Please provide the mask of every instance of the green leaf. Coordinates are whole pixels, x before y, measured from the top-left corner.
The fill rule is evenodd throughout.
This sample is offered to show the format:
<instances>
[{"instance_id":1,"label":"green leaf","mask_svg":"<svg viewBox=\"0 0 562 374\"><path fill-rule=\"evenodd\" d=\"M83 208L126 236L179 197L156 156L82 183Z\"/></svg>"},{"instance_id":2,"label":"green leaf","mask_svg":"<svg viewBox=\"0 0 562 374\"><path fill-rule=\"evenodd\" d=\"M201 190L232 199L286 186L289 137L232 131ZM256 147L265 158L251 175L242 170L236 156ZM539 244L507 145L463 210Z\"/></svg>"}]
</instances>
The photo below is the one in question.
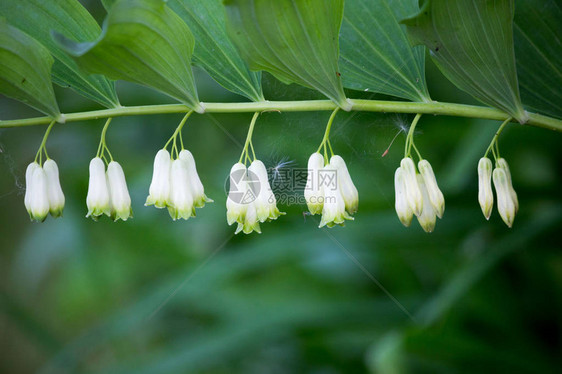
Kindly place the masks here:
<instances>
[{"instance_id":1,"label":"green leaf","mask_svg":"<svg viewBox=\"0 0 562 374\"><path fill-rule=\"evenodd\" d=\"M21 101L54 118L59 118L60 112L55 97L51 81L51 67L53 63L53 59L48 50L33 38L14 27L8 25L4 19L0 17L0 92L5 95Z\"/></svg>"},{"instance_id":2,"label":"green leaf","mask_svg":"<svg viewBox=\"0 0 562 374\"><path fill-rule=\"evenodd\" d=\"M101 0L101 1L103 5L106 10L109 10L110 8L117 0Z\"/></svg>"},{"instance_id":3,"label":"green leaf","mask_svg":"<svg viewBox=\"0 0 562 374\"><path fill-rule=\"evenodd\" d=\"M0 0L0 16L5 16L9 23L25 32L36 39L51 52L55 59L52 70L53 81L64 87L70 87L80 94L109 108L120 106L113 82L100 75L88 75L81 71L77 65L57 44L51 37L51 32L56 31L75 41L82 42L90 41L96 38L100 32L99 26L93 18L77 0Z\"/></svg>"},{"instance_id":4,"label":"green leaf","mask_svg":"<svg viewBox=\"0 0 562 374\"><path fill-rule=\"evenodd\" d=\"M407 26L410 39L416 44L425 44L430 50L430 55L443 74L459 88L485 103L505 111L514 118L523 123L528 119L521 103L516 74L513 39L513 23L514 9L513 0L425 0L419 13L415 16L403 21Z\"/></svg>"},{"instance_id":5,"label":"green leaf","mask_svg":"<svg viewBox=\"0 0 562 374\"><path fill-rule=\"evenodd\" d=\"M562 118L562 21L562 6L558 0L518 0L515 12L515 23L514 27L515 39L515 49L519 82L523 103L528 108L546 114Z\"/></svg>"},{"instance_id":6,"label":"green leaf","mask_svg":"<svg viewBox=\"0 0 562 374\"><path fill-rule=\"evenodd\" d=\"M122 79L152 87L180 101L197 112L204 112L199 102L191 68L191 58L194 47L194 39L187 25L161 0L121 0L111 7L101 35L97 41L89 43L77 43L57 35L57 40L75 59L82 68L92 73L104 74L113 80Z\"/></svg>"},{"instance_id":7,"label":"green leaf","mask_svg":"<svg viewBox=\"0 0 562 374\"><path fill-rule=\"evenodd\" d=\"M227 15L227 26L228 34L233 40L252 70L266 70L285 83L297 83L319 91L331 99L344 110L351 110L351 105L346 99L338 67L339 47L339 36L344 4L343 0L225 0Z\"/></svg>"},{"instance_id":8,"label":"green leaf","mask_svg":"<svg viewBox=\"0 0 562 374\"><path fill-rule=\"evenodd\" d=\"M170 0L168 4L189 26L195 37L196 41L194 56L194 63L203 68L221 85L232 92L245 96L254 101L264 101L261 85L261 73L251 71L238 52L228 37L225 24L225 10L221 0Z\"/></svg>"},{"instance_id":9,"label":"green leaf","mask_svg":"<svg viewBox=\"0 0 562 374\"><path fill-rule=\"evenodd\" d=\"M431 101L425 79L425 48L421 46L411 47L406 34L406 27L400 25L398 21L419 11L417 0L346 0L344 16L340 36L340 64L344 87L352 89L386 94L415 101Z\"/></svg>"}]
</instances>

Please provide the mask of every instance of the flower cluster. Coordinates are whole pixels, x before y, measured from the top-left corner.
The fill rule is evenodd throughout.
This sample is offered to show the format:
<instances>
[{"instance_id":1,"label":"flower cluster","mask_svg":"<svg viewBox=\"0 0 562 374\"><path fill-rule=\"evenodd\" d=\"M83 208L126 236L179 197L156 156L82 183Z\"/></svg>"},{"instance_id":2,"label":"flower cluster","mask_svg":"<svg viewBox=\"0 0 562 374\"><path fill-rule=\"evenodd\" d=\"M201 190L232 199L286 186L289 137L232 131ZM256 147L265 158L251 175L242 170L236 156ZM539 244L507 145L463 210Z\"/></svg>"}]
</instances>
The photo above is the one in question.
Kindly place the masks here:
<instances>
[{"instance_id":1,"label":"flower cluster","mask_svg":"<svg viewBox=\"0 0 562 374\"><path fill-rule=\"evenodd\" d=\"M87 198L86 200L87 204L88 212L86 216L96 220L102 215L106 215L115 221L119 219L125 221L132 216L131 199L128 190L124 173L121 166L118 162L112 161L107 165L107 172L103 159L96 157L91 160L89 167L89 184Z\"/></svg>"},{"instance_id":2,"label":"flower cluster","mask_svg":"<svg viewBox=\"0 0 562 374\"><path fill-rule=\"evenodd\" d=\"M357 212L358 206L358 192L350 176L345 162L342 157L335 155L332 156L329 162L325 163L325 157L317 152L311 155L308 161L308 175L307 182L304 193L308 208L311 214L322 214L321 222L318 227L341 225L343 226L346 220L353 220L352 215Z\"/></svg>"},{"instance_id":3,"label":"flower cluster","mask_svg":"<svg viewBox=\"0 0 562 374\"><path fill-rule=\"evenodd\" d=\"M486 157L482 157L479 162L478 167L479 187L478 200L485 218L488 220L490 217L494 202L494 198L491 185L492 179L496 191L498 211L502 219L508 227L512 227L514 219L519 207L517 195L512 185L511 175L509 167L505 159L499 157L496 161L496 166L492 172L492 161Z\"/></svg>"},{"instance_id":4,"label":"flower cluster","mask_svg":"<svg viewBox=\"0 0 562 374\"><path fill-rule=\"evenodd\" d=\"M237 228L235 233L243 232L248 235L254 231L261 233L260 223L268 222L274 220L285 213L279 211L275 195L272 190L269 183L267 169L261 160L254 160L248 168L241 162L236 163L231 169L229 178L230 182L229 192L226 204L227 212L227 221L229 225L237 223Z\"/></svg>"},{"instance_id":5,"label":"flower cluster","mask_svg":"<svg viewBox=\"0 0 562 374\"><path fill-rule=\"evenodd\" d=\"M205 194L203 185L198 175L194 158L190 151L184 149L180 151L177 159L173 160L170 154L166 149L161 149L156 156L154 162L152 181L149 190L149 195L146 201L145 206L153 205L157 208L168 208L169 213L173 220L182 219L186 220L196 215L195 208L202 208L208 202L213 202Z\"/></svg>"},{"instance_id":6,"label":"flower cluster","mask_svg":"<svg viewBox=\"0 0 562 374\"><path fill-rule=\"evenodd\" d=\"M427 160L420 160L418 164L419 174L417 171L413 160L409 156L402 159L400 166L395 173L395 210L401 222L404 226L409 227L414 215L416 216L420 225L426 232L430 233L434 230L437 217L442 218L444 213L445 205L444 197L438 186L434 173L431 166Z\"/></svg>"},{"instance_id":7,"label":"flower cluster","mask_svg":"<svg viewBox=\"0 0 562 374\"><path fill-rule=\"evenodd\" d=\"M32 221L43 222L49 213L55 218L62 216L65 203L65 198L60 184L58 167L55 161L51 159L47 159L42 166L35 161L28 165L26 172L26 190L24 199L24 203Z\"/></svg>"}]
</instances>

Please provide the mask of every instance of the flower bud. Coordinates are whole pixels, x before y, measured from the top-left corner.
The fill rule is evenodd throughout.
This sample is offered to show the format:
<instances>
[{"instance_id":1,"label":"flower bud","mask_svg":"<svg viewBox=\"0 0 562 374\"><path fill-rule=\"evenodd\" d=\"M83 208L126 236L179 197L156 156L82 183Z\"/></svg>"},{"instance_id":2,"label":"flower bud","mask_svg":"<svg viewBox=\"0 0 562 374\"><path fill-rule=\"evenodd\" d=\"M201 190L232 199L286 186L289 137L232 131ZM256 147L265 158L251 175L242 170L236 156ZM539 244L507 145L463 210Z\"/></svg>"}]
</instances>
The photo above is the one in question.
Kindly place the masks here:
<instances>
[{"instance_id":1,"label":"flower bud","mask_svg":"<svg viewBox=\"0 0 562 374\"><path fill-rule=\"evenodd\" d=\"M425 186L428 194L429 200L435 211L437 217L442 218L445 208L445 202L443 194L439 188L435 177L434 173L430 164L427 160L421 160L418 164L418 169L422 175Z\"/></svg>"},{"instance_id":2,"label":"flower bud","mask_svg":"<svg viewBox=\"0 0 562 374\"><path fill-rule=\"evenodd\" d=\"M166 149L161 149L156 155L154 160L152 181L149 190L149 195L145 203L145 206L153 205L157 208L164 208L168 205L168 201L170 196L171 163L172 163L171 157L169 153Z\"/></svg>"},{"instance_id":3,"label":"flower bud","mask_svg":"<svg viewBox=\"0 0 562 374\"><path fill-rule=\"evenodd\" d=\"M508 164L504 158L499 158L497 161L497 166L501 167L505 171L507 179L511 197L513 201L515 208L515 213L517 213L519 208L519 204L517 195L514 189L512 184L512 180L510 170Z\"/></svg>"},{"instance_id":4,"label":"flower bud","mask_svg":"<svg viewBox=\"0 0 562 374\"><path fill-rule=\"evenodd\" d=\"M342 157L335 155L330 158L330 164L335 168L337 175L338 183L345 205L346 210L349 214L353 214L357 212L358 208L358 191L353 182L348 171L346 164Z\"/></svg>"},{"instance_id":5,"label":"flower bud","mask_svg":"<svg viewBox=\"0 0 562 374\"><path fill-rule=\"evenodd\" d=\"M248 169L249 173L255 175L258 179L259 187L259 193L254 203L257 215L260 222L264 222L267 220L275 220L282 214L276 206L276 198L269 184L268 175L265 165L259 160L254 160Z\"/></svg>"},{"instance_id":6,"label":"flower bud","mask_svg":"<svg viewBox=\"0 0 562 374\"><path fill-rule=\"evenodd\" d=\"M398 216L401 222L405 227L409 227L411 223L413 217L413 213L407 201L406 196L406 189L404 177L401 167L398 167L395 173L395 209Z\"/></svg>"},{"instance_id":7,"label":"flower bud","mask_svg":"<svg viewBox=\"0 0 562 374\"><path fill-rule=\"evenodd\" d=\"M324 192L323 199L324 197L321 221L319 226L320 228L324 226L332 227L336 225L344 225L345 220L353 220L353 218L346 212L345 203L340 190L339 185L336 180L335 183L324 183L322 187ZM336 173L335 168L329 163L323 168L327 176L331 173Z\"/></svg>"},{"instance_id":8,"label":"flower bud","mask_svg":"<svg viewBox=\"0 0 562 374\"><path fill-rule=\"evenodd\" d=\"M42 167L38 166L33 169L31 181L27 187L30 193L29 198L30 218L35 221L42 222L45 220L49 212L50 207L48 198L47 179L45 172Z\"/></svg>"},{"instance_id":9,"label":"flower bud","mask_svg":"<svg viewBox=\"0 0 562 374\"><path fill-rule=\"evenodd\" d=\"M414 162L411 158L407 157L402 159L401 163L401 167L403 174L405 183L406 191L406 198L409 205L414 214L418 216L422 214L423 204L423 197L420 188L418 184L418 180L416 176L416 170Z\"/></svg>"},{"instance_id":10,"label":"flower bud","mask_svg":"<svg viewBox=\"0 0 562 374\"><path fill-rule=\"evenodd\" d=\"M253 199L247 199L246 196L248 192L247 175L247 170L245 165L241 163L236 163L231 169L229 178L230 182L229 194L226 202L227 214L227 221L230 226L235 222L244 225L245 217L249 202L253 201ZM240 225L237 231L238 232L241 230Z\"/></svg>"},{"instance_id":11,"label":"flower bud","mask_svg":"<svg viewBox=\"0 0 562 374\"><path fill-rule=\"evenodd\" d=\"M95 220L100 216L104 214L110 216L112 211L109 190L109 186L105 169L105 165L102 159L98 157L92 159L89 165L89 184L87 198L86 200L88 209L87 217L91 217Z\"/></svg>"},{"instance_id":12,"label":"flower bud","mask_svg":"<svg viewBox=\"0 0 562 374\"><path fill-rule=\"evenodd\" d=\"M509 186L509 182L504 168L498 167L493 170L493 182L496 190L497 202L498 210L502 219L508 227L512 227L516 212L515 205L511 193Z\"/></svg>"},{"instance_id":13,"label":"flower bud","mask_svg":"<svg viewBox=\"0 0 562 374\"><path fill-rule=\"evenodd\" d=\"M112 161L108 164L107 173L107 178L112 211L111 213L112 217L115 221L119 219L125 221L132 216L131 200L127 186L125 176L121 166L118 162Z\"/></svg>"},{"instance_id":14,"label":"flower bud","mask_svg":"<svg viewBox=\"0 0 562 374\"><path fill-rule=\"evenodd\" d=\"M29 215L31 216L31 211L30 202L32 193L31 192L33 173L36 169L40 167L40 166L37 162L33 162L28 165L28 166L26 170L25 179L26 177L26 188L24 200L24 204Z\"/></svg>"},{"instance_id":15,"label":"flower bud","mask_svg":"<svg viewBox=\"0 0 562 374\"><path fill-rule=\"evenodd\" d=\"M51 216L56 217L62 216L63 211L65 203L65 197L60 184L58 167L55 161L51 159L49 159L44 163L43 168L45 172L47 180L47 186L48 196L50 208L50 212Z\"/></svg>"},{"instance_id":16,"label":"flower bud","mask_svg":"<svg viewBox=\"0 0 562 374\"><path fill-rule=\"evenodd\" d=\"M311 214L322 214L324 197L323 196L323 187L320 180L320 172L324 167L324 157L319 153L313 153L308 160L308 176L306 186L304 192L305 200L307 203L308 208Z\"/></svg>"},{"instance_id":17,"label":"flower bud","mask_svg":"<svg viewBox=\"0 0 562 374\"><path fill-rule=\"evenodd\" d=\"M193 198L189 183L189 176L186 163L179 159L172 161L171 170L171 185L170 198L168 204L169 213L173 220L182 219L188 220L192 215L195 216L195 208L193 204Z\"/></svg>"},{"instance_id":18,"label":"flower bud","mask_svg":"<svg viewBox=\"0 0 562 374\"><path fill-rule=\"evenodd\" d=\"M200 208L204 207L205 203L209 202L213 202L213 200L207 197L204 191L204 187L198 175L194 158L190 151L186 150L182 150L179 155L179 159L186 164L189 177L189 184L193 198L193 203L195 207Z\"/></svg>"},{"instance_id":19,"label":"flower bud","mask_svg":"<svg viewBox=\"0 0 562 374\"><path fill-rule=\"evenodd\" d=\"M418 222L425 232L430 233L434 230L436 222L436 213L434 208L430 201L428 191L424 181L424 179L421 175L417 175L418 184L423 197L423 206L422 213L417 216Z\"/></svg>"},{"instance_id":20,"label":"flower bud","mask_svg":"<svg viewBox=\"0 0 562 374\"><path fill-rule=\"evenodd\" d=\"M492 175L492 161L488 158L484 157L479 160L478 167L479 187L478 200L483 213L486 219L489 220L492 211L494 200L491 183Z\"/></svg>"}]
</instances>

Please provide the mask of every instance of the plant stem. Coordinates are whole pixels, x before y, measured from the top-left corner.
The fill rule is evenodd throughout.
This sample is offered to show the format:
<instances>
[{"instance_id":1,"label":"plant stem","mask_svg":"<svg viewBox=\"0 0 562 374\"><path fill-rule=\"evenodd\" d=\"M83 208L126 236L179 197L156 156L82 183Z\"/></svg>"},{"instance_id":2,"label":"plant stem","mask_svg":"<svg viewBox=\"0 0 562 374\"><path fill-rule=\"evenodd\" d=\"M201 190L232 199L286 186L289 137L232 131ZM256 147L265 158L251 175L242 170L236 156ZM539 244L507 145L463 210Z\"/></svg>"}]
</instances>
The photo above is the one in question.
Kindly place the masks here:
<instances>
[{"instance_id":1,"label":"plant stem","mask_svg":"<svg viewBox=\"0 0 562 374\"><path fill-rule=\"evenodd\" d=\"M328 142L329 137L331 129L331 127L336 115L340 108L336 107L333 111L328 121L324 135L321 143L319 147L317 153L321 150L323 146L326 147L326 142Z\"/></svg>"},{"instance_id":2,"label":"plant stem","mask_svg":"<svg viewBox=\"0 0 562 374\"><path fill-rule=\"evenodd\" d=\"M56 121L53 120L48 127L45 133L35 158L35 162L37 162L38 157L39 159L39 163L42 164L42 153L41 153L43 150L48 161L49 157L46 150L45 145L52 128L56 122Z\"/></svg>"},{"instance_id":3,"label":"plant stem","mask_svg":"<svg viewBox=\"0 0 562 374\"><path fill-rule=\"evenodd\" d=\"M510 116L498 109L485 107L451 103L431 102L411 102L367 100L349 100L353 105L352 110L356 111L445 115L451 116L477 118L496 120L505 120ZM311 101L271 101L236 103L204 103L206 113L238 113L272 111L293 112L334 110L336 106L331 100L313 100ZM190 109L183 104L169 104L165 105L157 105L122 107L102 110L64 114L66 122L80 121L111 117L157 114L184 113ZM529 113L529 120L526 124L562 132L562 120L538 114ZM0 121L0 128L28 126L35 125L46 125L53 121L51 117L38 117L25 119Z\"/></svg>"},{"instance_id":4,"label":"plant stem","mask_svg":"<svg viewBox=\"0 0 562 374\"><path fill-rule=\"evenodd\" d=\"M255 112L251 121L250 127L248 131L247 137L245 143L239 162L241 164L244 159L244 164L246 163L246 159L249 159L248 152L248 147L251 142L253 131L258 117L260 113L261 112ZM254 157L255 159L255 155L254 153ZM246 156L246 158L243 157Z\"/></svg>"},{"instance_id":5,"label":"plant stem","mask_svg":"<svg viewBox=\"0 0 562 374\"><path fill-rule=\"evenodd\" d=\"M411 155L411 150L413 143L413 138L415 130L416 127L422 115L422 114L418 113L415 117L410 126L409 131L407 135L405 146L405 152L404 157L410 157ZM421 160L421 155L420 158Z\"/></svg>"},{"instance_id":6,"label":"plant stem","mask_svg":"<svg viewBox=\"0 0 562 374\"><path fill-rule=\"evenodd\" d=\"M499 147L497 147L497 141L499 136L502 132L507 124L513 119L509 118L504 121L496 132L490 144L485 153L484 157L487 157L490 151L491 150L492 150L495 158L497 159L499 156ZM497 155L496 156L496 152L494 152L494 146L496 146Z\"/></svg>"}]
</instances>

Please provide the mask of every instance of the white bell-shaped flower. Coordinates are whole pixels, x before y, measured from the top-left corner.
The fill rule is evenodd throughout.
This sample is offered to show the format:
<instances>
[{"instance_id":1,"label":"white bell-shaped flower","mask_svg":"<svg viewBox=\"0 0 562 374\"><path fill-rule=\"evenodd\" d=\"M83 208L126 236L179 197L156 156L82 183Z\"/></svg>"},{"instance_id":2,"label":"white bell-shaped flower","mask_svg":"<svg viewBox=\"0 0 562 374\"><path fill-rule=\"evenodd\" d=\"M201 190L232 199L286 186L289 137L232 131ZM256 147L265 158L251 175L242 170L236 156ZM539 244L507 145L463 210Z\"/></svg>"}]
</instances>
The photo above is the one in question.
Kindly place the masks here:
<instances>
[{"instance_id":1,"label":"white bell-shaped flower","mask_svg":"<svg viewBox=\"0 0 562 374\"><path fill-rule=\"evenodd\" d=\"M330 180L330 173L333 178L337 178L336 169L329 163L324 167L323 171L326 181L322 183L323 193L323 207L321 221L319 226L320 228L324 226L332 227L336 225L344 225L345 220L354 220L346 211L345 204L337 179L332 182Z\"/></svg>"},{"instance_id":2,"label":"white bell-shaped flower","mask_svg":"<svg viewBox=\"0 0 562 374\"><path fill-rule=\"evenodd\" d=\"M430 200L429 194L423 177L418 174L417 177L419 187L422 194L423 200L423 204L422 213L417 216L418 221L423 230L429 233L433 232L436 222L437 215L435 210Z\"/></svg>"},{"instance_id":3,"label":"white bell-shaped flower","mask_svg":"<svg viewBox=\"0 0 562 374\"><path fill-rule=\"evenodd\" d=\"M346 211L350 214L356 213L358 209L358 191L353 182L351 178L345 162L341 156L335 155L330 158L330 163L336 170L338 183L343 199L344 199Z\"/></svg>"},{"instance_id":4,"label":"white bell-shaped flower","mask_svg":"<svg viewBox=\"0 0 562 374\"><path fill-rule=\"evenodd\" d=\"M25 175L26 181L26 187L24 200L24 204L29 215L31 216L31 209L30 202L32 193L31 192L33 173L36 169L40 167L40 166L37 162L33 162L28 165Z\"/></svg>"},{"instance_id":5,"label":"white bell-shaped flower","mask_svg":"<svg viewBox=\"0 0 562 374\"><path fill-rule=\"evenodd\" d=\"M241 163L235 163L231 169L229 178L230 182L229 194L226 202L227 214L227 221L230 226L237 221L240 224L244 224L245 218L249 203L253 202L255 198L252 194L247 182L247 169L245 165ZM237 230L238 233L241 230Z\"/></svg>"},{"instance_id":6,"label":"white bell-shaped flower","mask_svg":"<svg viewBox=\"0 0 562 374\"><path fill-rule=\"evenodd\" d=\"M243 223L239 223L235 234L237 234L242 230L245 234L249 234L255 231L261 234L260 221L258 217L257 212L256 201L247 204L246 210Z\"/></svg>"},{"instance_id":7,"label":"white bell-shaped flower","mask_svg":"<svg viewBox=\"0 0 562 374\"><path fill-rule=\"evenodd\" d=\"M430 164L427 160L420 160L418 164L418 169L423 178L424 183L428 194L430 203L433 207L437 217L442 218L445 208L445 203L444 196L438 186L435 175L432 168Z\"/></svg>"},{"instance_id":8,"label":"white bell-shaped flower","mask_svg":"<svg viewBox=\"0 0 562 374\"><path fill-rule=\"evenodd\" d=\"M205 203L212 202L214 201L207 197L204 191L204 187L198 175L195 161L193 156L190 151L186 150L182 150L179 155L179 159L186 164L189 177L189 183L192 194L193 199L193 203L196 208L200 208L204 207Z\"/></svg>"},{"instance_id":9,"label":"white bell-shaped flower","mask_svg":"<svg viewBox=\"0 0 562 374\"><path fill-rule=\"evenodd\" d=\"M497 166L502 168L505 171L510 192L515 208L515 213L517 213L519 208L519 204L517 194L514 189L512 184L512 180L511 176L510 169L507 162L504 158L499 158L497 161Z\"/></svg>"},{"instance_id":10,"label":"white bell-shaped flower","mask_svg":"<svg viewBox=\"0 0 562 374\"><path fill-rule=\"evenodd\" d=\"M109 192L111 204L111 216L115 221L121 219L125 221L132 216L131 200L127 186L125 175L121 166L118 162L112 161L108 164L107 173L107 179L109 188Z\"/></svg>"},{"instance_id":11,"label":"white bell-shaped flower","mask_svg":"<svg viewBox=\"0 0 562 374\"><path fill-rule=\"evenodd\" d=\"M38 166L33 168L30 183L26 186L29 191L29 197L28 201L31 220L42 222L46 219L50 209L47 186L47 178L45 172L42 167Z\"/></svg>"},{"instance_id":12,"label":"white bell-shaped flower","mask_svg":"<svg viewBox=\"0 0 562 374\"><path fill-rule=\"evenodd\" d=\"M401 222L405 227L409 227L411 223L413 216L413 212L410 207L406 198L406 189L404 177L401 167L396 169L394 181L395 189L395 209L398 216Z\"/></svg>"},{"instance_id":13,"label":"white bell-shaped flower","mask_svg":"<svg viewBox=\"0 0 562 374\"><path fill-rule=\"evenodd\" d=\"M401 168L403 173L406 189L406 198L414 214L418 216L422 214L423 204L423 198L422 193L418 184L418 180L416 176L417 175L415 165L411 158L407 157L402 159L401 164Z\"/></svg>"},{"instance_id":14,"label":"white bell-shaped flower","mask_svg":"<svg viewBox=\"0 0 562 374\"><path fill-rule=\"evenodd\" d=\"M157 208L164 208L168 205L168 201L170 197L171 183L171 164L172 162L170 154L166 149L162 149L155 155L152 179L149 190L149 195L146 201L145 206L153 205Z\"/></svg>"},{"instance_id":15,"label":"white bell-shaped flower","mask_svg":"<svg viewBox=\"0 0 562 374\"><path fill-rule=\"evenodd\" d=\"M324 201L323 188L320 178L320 172L324 167L324 157L319 153L313 153L308 160L308 168L307 170L308 174L307 181L304 193L306 203L311 214L318 214L322 213Z\"/></svg>"},{"instance_id":16,"label":"white bell-shaped flower","mask_svg":"<svg viewBox=\"0 0 562 374\"><path fill-rule=\"evenodd\" d=\"M478 180L479 182L478 199L481 209L486 219L489 220L492 210L494 202L494 198L492 190L492 163L490 159L486 157L484 157L479 160L478 167Z\"/></svg>"},{"instance_id":17,"label":"white bell-shaped flower","mask_svg":"<svg viewBox=\"0 0 562 374\"><path fill-rule=\"evenodd\" d=\"M497 199L497 204L498 210L502 219L506 224L507 226L511 228L513 224L516 212L515 204L514 203L509 186L509 182L505 170L501 167L496 167L493 172L493 182L495 187Z\"/></svg>"},{"instance_id":18,"label":"white bell-shaped flower","mask_svg":"<svg viewBox=\"0 0 562 374\"><path fill-rule=\"evenodd\" d=\"M189 183L190 174L189 176L187 165L182 160L179 159L172 161L171 170L171 189L168 210L173 220L182 219L186 220L195 215L195 208L193 204L193 198Z\"/></svg>"},{"instance_id":19,"label":"white bell-shaped flower","mask_svg":"<svg viewBox=\"0 0 562 374\"><path fill-rule=\"evenodd\" d=\"M260 222L264 222L270 220L274 220L284 213L280 212L276 204L277 203L275 195L272 190L269 183L267 169L261 160L254 160L248 169L248 173L256 176L258 180L259 193L254 203L257 215Z\"/></svg>"},{"instance_id":20,"label":"white bell-shaped flower","mask_svg":"<svg viewBox=\"0 0 562 374\"><path fill-rule=\"evenodd\" d=\"M112 211L109 191L109 187L104 163L102 159L97 157L92 159L89 165L89 184L87 197L86 201L88 210L86 217L91 217L95 220L100 216L104 214L110 216Z\"/></svg>"},{"instance_id":21,"label":"white bell-shaped flower","mask_svg":"<svg viewBox=\"0 0 562 374\"><path fill-rule=\"evenodd\" d=\"M55 161L51 159L49 159L44 163L43 168L45 172L47 180L47 186L48 196L50 208L50 212L51 216L56 217L62 216L63 211L65 204L65 197L60 184L59 173L58 167Z\"/></svg>"}]
</instances>

